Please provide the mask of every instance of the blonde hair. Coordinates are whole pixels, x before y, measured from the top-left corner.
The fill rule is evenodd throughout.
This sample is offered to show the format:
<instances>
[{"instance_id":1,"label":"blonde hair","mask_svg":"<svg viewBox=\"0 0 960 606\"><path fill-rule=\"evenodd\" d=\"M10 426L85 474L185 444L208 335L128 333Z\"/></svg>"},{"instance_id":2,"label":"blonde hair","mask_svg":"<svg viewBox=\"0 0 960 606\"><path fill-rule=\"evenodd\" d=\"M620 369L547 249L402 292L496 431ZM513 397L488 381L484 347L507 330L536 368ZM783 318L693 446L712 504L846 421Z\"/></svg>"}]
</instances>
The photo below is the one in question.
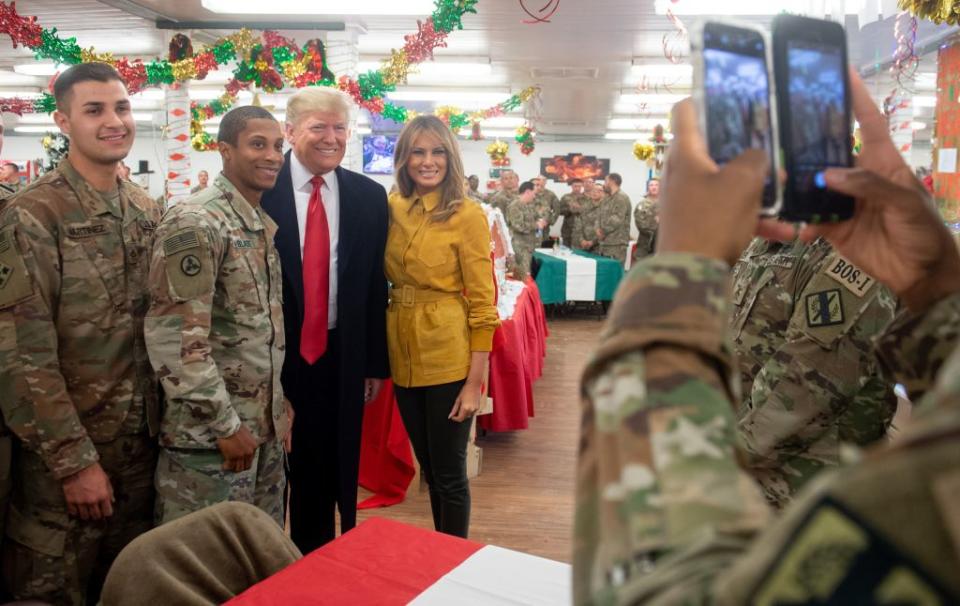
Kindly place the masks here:
<instances>
[{"instance_id":1,"label":"blonde hair","mask_svg":"<svg viewBox=\"0 0 960 606\"><path fill-rule=\"evenodd\" d=\"M462 204L465 195L464 182L465 173L458 144L448 126L434 115L422 115L415 118L404 127L399 136L395 149L395 181L401 194L407 198L413 197L415 190L415 183L408 173L406 167L415 141L421 134L426 133L433 135L439 139L446 153L447 159L446 174L439 187L441 196L440 202L429 218L434 222L445 222L454 214Z\"/></svg>"},{"instance_id":2,"label":"blonde hair","mask_svg":"<svg viewBox=\"0 0 960 606\"><path fill-rule=\"evenodd\" d=\"M306 114L314 112L335 112L342 115L345 121L349 122L352 105L350 100L343 92L327 87L306 87L301 89L289 98L286 108L286 122L295 127Z\"/></svg>"}]
</instances>

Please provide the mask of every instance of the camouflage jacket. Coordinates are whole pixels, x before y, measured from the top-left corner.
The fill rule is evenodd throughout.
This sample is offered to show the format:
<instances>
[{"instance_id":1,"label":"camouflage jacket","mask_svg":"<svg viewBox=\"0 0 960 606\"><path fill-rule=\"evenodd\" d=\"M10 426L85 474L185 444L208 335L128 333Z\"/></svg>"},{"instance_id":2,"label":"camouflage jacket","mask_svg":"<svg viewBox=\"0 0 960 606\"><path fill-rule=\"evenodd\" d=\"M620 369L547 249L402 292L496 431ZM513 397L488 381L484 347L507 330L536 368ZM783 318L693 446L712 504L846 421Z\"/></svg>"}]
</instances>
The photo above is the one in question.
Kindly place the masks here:
<instances>
[{"instance_id":1,"label":"camouflage jacket","mask_svg":"<svg viewBox=\"0 0 960 606\"><path fill-rule=\"evenodd\" d=\"M2 212L12 198L21 191L20 188L4 183L0 183L0 212Z\"/></svg>"},{"instance_id":2,"label":"camouflage jacket","mask_svg":"<svg viewBox=\"0 0 960 606\"><path fill-rule=\"evenodd\" d=\"M607 196L601 204L597 224L604 234L601 239L601 243L608 246L626 246L630 239L630 217L632 205L628 196L622 190L614 194Z\"/></svg>"},{"instance_id":3,"label":"camouflage jacket","mask_svg":"<svg viewBox=\"0 0 960 606\"><path fill-rule=\"evenodd\" d=\"M158 229L151 265L151 303L146 322L146 339L151 361L167 394L161 430L161 445L176 448L216 448L216 439L231 436L244 423L260 444L273 436L284 437L288 428L280 379L285 347L283 327L280 263L272 241L277 226L259 207L253 208L221 173L211 187L172 207L164 216Z\"/></svg>"},{"instance_id":4,"label":"camouflage jacket","mask_svg":"<svg viewBox=\"0 0 960 606\"><path fill-rule=\"evenodd\" d=\"M902 318L882 338L883 358L900 381L909 381L918 391L931 390L934 372L942 367L941 379L909 426L890 447L874 451L852 468L823 472L777 519L772 517L757 486L737 464L734 406L739 398L727 317L728 272L725 263L678 254L654 256L638 264L620 287L599 346L585 370L582 386L583 411L578 469L574 545L574 603L640 605L782 603L956 603L960 597L960 532L952 522L960 513L960 449L955 447L960 431L960 294L945 300L922 316Z\"/></svg>"},{"instance_id":5,"label":"camouflage jacket","mask_svg":"<svg viewBox=\"0 0 960 606\"><path fill-rule=\"evenodd\" d=\"M488 198L487 202L491 205L501 210L505 214L513 202L519 199L519 193L501 190L494 193Z\"/></svg>"},{"instance_id":6,"label":"camouflage jacket","mask_svg":"<svg viewBox=\"0 0 960 606\"><path fill-rule=\"evenodd\" d=\"M749 455L747 466L762 486L770 503L781 508L801 486L825 467L839 465L842 442L865 445L884 437L897 406L892 381L882 373L871 341L892 322L897 304L887 289L835 253L827 241L819 240L808 246L802 243L782 244L755 239L734 269L732 333L740 367L744 395L739 412L739 432Z\"/></svg>"},{"instance_id":7,"label":"camouflage jacket","mask_svg":"<svg viewBox=\"0 0 960 606\"><path fill-rule=\"evenodd\" d=\"M143 323L148 304L147 280L149 256L159 215L155 203L138 187L125 181L119 183L120 205L96 191L65 161L20 193L0 217L0 368L0 406L10 428L29 449L38 453L56 478L68 476L99 460L94 444L107 442L125 433L138 433L146 423L155 434L159 414L156 378L148 360L143 337Z\"/></svg>"},{"instance_id":8,"label":"camouflage jacket","mask_svg":"<svg viewBox=\"0 0 960 606\"><path fill-rule=\"evenodd\" d=\"M573 242L572 248L581 248L581 241L593 242L595 246L598 239L596 232L601 209L601 203L594 203L593 200L587 199L580 214L576 218L572 235Z\"/></svg>"},{"instance_id":9,"label":"camouflage jacket","mask_svg":"<svg viewBox=\"0 0 960 606\"><path fill-rule=\"evenodd\" d=\"M536 233L538 229L537 222L541 217L539 211L533 202L529 203L524 203L518 200L511 204L506 213L506 220L511 232L511 236L515 244L517 241L536 240Z\"/></svg>"},{"instance_id":10,"label":"camouflage jacket","mask_svg":"<svg viewBox=\"0 0 960 606\"><path fill-rule=\"evenodd\" d=\"M638 230L637 243L637 257L641 258L653 253L653 247L658 226L658 209L656 201L649 198L644 198L635 208L633 214L634 223Z\"/></svg>"},{"instance_id":11,"label":"camouflage jacket","mask_svg":"<svg viewBox=\"0 0 960 606\"><path fill-rule=\"evenodd\" d=\"M560 202L556 195L550 190L545 189L535 196L534 203L538 210L538 217L546 220L548 228L556 221L559 216L559 206Z\"/></svg>"},{"instance_id":12,"label":"camouflage jacket","mask_svg":"<svg viewBox=\"0 0 960 606\"><path fill-rule=\"evenodd\" d=\"M573 242L572 239L576 230L577 219L583 210L587 206L590 201L585 195L581 194L568 193L563 196L558 203L556 211L558 216L563 216L563 221L561 231L564 243L571 247L578 246L580 242Z\"/></svg>"}]
</instances>

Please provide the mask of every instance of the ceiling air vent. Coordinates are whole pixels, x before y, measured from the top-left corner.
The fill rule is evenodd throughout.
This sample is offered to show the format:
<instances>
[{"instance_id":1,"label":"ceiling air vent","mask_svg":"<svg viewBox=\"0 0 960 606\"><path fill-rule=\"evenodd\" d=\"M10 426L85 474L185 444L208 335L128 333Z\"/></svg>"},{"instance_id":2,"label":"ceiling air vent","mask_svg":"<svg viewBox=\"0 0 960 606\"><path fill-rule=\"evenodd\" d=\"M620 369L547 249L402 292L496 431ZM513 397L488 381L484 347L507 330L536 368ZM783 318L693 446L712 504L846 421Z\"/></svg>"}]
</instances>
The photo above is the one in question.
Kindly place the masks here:
<instances>
[{"instance_id":1,"label":"ceiling air vent","mask_svg":"<svg viewBox=\"0 0 960 606\"><path fill-rule=\"evenodd\" d=\"M599 67L535 67L531 69L531 78L538 80L550 79L583 80L597 79L599 73Z\"/></svg>"}]
</instances>

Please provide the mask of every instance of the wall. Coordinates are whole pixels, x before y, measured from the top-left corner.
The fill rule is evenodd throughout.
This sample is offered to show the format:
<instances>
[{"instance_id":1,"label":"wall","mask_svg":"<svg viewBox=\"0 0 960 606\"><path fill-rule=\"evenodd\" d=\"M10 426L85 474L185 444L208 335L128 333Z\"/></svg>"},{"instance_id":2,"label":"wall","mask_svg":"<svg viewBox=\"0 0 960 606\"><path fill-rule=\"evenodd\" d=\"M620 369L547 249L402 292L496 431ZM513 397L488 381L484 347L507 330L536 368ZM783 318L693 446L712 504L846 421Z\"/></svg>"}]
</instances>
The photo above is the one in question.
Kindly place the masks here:
<instances>
[{"instance_id":1,"label":"wall","mask_svg":"<svg viewBox=\"0 0 960 606\"><path fill-rule=\"evenodd\" d=\"M936 122L936 149L957 149L960 145L960 76L960 43L940 49L938 59ZM952 223L960 221L960 173L956 164L947 172L939 172L938 160L935 155L933 167L934 197L945 220Z\"/></svg>"}]
</instances>

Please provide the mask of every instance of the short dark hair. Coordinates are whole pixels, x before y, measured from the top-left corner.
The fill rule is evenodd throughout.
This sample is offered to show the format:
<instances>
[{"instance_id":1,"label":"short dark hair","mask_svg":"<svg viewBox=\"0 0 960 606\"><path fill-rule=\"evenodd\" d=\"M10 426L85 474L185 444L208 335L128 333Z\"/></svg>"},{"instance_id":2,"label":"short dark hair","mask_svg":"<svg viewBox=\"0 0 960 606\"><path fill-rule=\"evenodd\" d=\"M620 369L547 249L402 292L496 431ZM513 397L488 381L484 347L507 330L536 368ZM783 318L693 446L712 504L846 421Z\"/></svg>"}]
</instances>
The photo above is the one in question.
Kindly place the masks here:
<instances>
[{"instance_id":1,"label":"short dark hair","mask_svg":"<svg viewBox=\"0 0 960 606\"><path fill-rule=\"evenodd\" d=\"M614 182L618 187L622 185L622 178L620 174L616 173L609 173L608 178Z\"/></svg>"},{"instance_id":2,"label":"short dark hair","mask_svg":"<svg viewBox=\"0 0 960 606\"><path fill-rule=\"evenodd\" d=\"M258 106L241 106L231 110L224 115L219 125L217 140L219 142L225 142L231 145L237 145L239 134L245 129L248 122L255 119L265 119L277 121L275 117L268 111L262 107Z\"/></svg>"},{"instance_id":3,"label":"short dark hair","mask_svg":"<svg viewBox=\"0 0 960 606\"><path fill-rule=\"evenodd\" d=\"M573 185L578 183L582 184L584 180L577 178L573 178L575 179L570 179L568 182L569 185Z\"/></svg>"},{"instance_id":4,"label":"short dark hair","mask_svg":"<svg viewBox=\"0 0 960 606\"><path fill-rule=\"evenodd\" d=\"M69 98L73 88L76 84L88 81L102 82L119 81L123 83L121 76L113 67L106 63L93 62L74 65L68 68L57 77L54 83L53 92L58 111L66 112L69 102Z\"/></svg>"},{"instance_id":5,"label":"short dark hair","mask_svg":"<svg viewBox=\"0 0 960 606\"><path fill-rule=\"evenodd\" d=\"M535 187L532 181L526 181L519 185L519 194L523 194L527 191L535 189Z\"/></svg>"}]
</instances>

